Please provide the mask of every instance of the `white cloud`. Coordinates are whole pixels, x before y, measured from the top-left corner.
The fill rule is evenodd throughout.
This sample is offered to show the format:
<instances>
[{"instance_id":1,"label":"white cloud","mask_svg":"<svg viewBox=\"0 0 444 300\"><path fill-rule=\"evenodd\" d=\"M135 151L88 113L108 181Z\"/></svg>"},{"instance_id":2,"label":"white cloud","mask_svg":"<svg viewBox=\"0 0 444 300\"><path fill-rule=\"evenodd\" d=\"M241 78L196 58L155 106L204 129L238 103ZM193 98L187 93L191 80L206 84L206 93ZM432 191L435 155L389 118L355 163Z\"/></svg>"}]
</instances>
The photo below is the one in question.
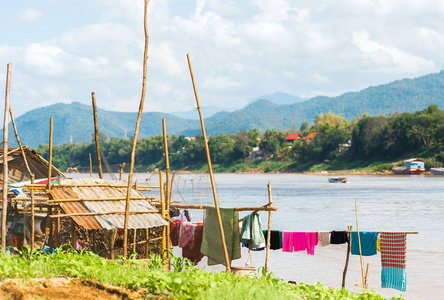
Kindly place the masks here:
<instances>
[{"instance_id":1,"label":"white cloud","mask_svg":"<svg viewBox=\"0 0 444 300\"><path fill-rule=\"evenodd\" d=\"M33 9L27 9L23 11L22 11L18 14L17 18L19 22L29 23L34 22L40 19L41 18L43 14L42 11Z\"/></svg>"}]
</instances>

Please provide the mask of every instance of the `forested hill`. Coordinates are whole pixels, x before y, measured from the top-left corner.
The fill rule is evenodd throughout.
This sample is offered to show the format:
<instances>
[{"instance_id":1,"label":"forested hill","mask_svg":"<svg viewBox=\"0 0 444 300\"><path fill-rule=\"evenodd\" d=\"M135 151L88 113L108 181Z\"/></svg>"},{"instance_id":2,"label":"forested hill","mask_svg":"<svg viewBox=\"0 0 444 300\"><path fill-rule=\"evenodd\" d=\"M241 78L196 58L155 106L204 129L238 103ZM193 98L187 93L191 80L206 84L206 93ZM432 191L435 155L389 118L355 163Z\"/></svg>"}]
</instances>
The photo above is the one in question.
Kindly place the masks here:
<instances>
[{"instance_id":1,"label":"forested hill","mask_svg":"<svg viewBox=\"0 0 444 300\"><path fill-rule=\"evenodd\" d=\"M278 105L266 100L258 100L241 109L230 113L222 112L206 119L205 123L208 135L216 135L220 133L237 133L240 129L249 130L256 128L263 132L267 129L287 129L293 126L299 127L304 122L312 123L317 115L331 111L336 114L340 114L347 119L351 120L358 114L366 113L371 116L382 114L386 115L396 112L412 112L421 110L432 104L437 104L440 109L444 108L444 70L439 73L431 74L413 79L404 79L387 84L368 88L357 92L349 92L336 97L329 97L319 96L306 101L287 105ZM69 143L71 134L75 143L92 140L93 126L92 110L90 106L74 102L70 104L57 104L33 110L19 117L16 121L20 137L23 144L36 147L41 143L48 143L49 125L49 117L54 116L54 144ZM161 119L165 117L167 121L167 133L171 134L193 136L201 132L199 121L193 120L188 120L164 113L147 112L143 114L139 137L145 137L162 133ZM134 128L137 114L106 111L98 109L99 129L109 137L124 137L126 130L128 138L134 134ZM10 129L10 141L14 141L12 129Z\"/></svg>"}]
</instances>

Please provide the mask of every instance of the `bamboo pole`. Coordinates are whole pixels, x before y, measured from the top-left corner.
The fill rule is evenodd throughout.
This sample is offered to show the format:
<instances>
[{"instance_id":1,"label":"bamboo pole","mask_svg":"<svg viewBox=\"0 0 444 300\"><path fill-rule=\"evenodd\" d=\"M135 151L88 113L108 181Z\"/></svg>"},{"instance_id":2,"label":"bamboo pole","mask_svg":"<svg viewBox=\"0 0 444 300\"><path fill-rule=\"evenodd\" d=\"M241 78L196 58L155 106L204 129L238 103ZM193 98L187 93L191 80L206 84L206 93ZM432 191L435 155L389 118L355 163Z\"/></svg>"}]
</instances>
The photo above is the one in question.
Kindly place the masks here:
<instances>
[{"instance_id":1,"label":"bamboo pole","mask_svg":"<svg viewBox=\"0 0 444 300\"><path fill-rule=\"evenodd\" d=\"M48 220L47 220L49 223L49 243L50 253L52 253L54 248L53 230L53 226L52 211L52 206L49 206L48 209Z\"/></svg>"},{"instance_id":2,"label":"bamboo pole","mask_svg":"<svg viewBox=\"0 0 444 300\"><path fill-rule=\"evenodd\" d=\"M123 172L125 165L125 163L122 163L120 166L120 173L119 180L121 181L123 177Z\"/></svg>"},{"instance_id":3,"label":"bamboo pole","mask_svg":"<svg viewBox=\"0 0 444 300\"><path fill-rule=\"evenodd\" d=\"M272 207L274 206L269 207L268 205L270 204L267 204L261 207L235 207L234 210L237 211L257 211L255 212L262 211L276 211L278 210L277 207ZM171 204L172 209L173 208L182 209L203 209L207 206L203 205L189 205L175 204Z\"/></svg>"},{"instance_id":4,"label":"bamboo pole","mask_svg":"<svg viewBox=\"0 0 444 300\"><path fill-rule=\"evenodd\" d=\"M55 224L55 246L57 249L60 245L60 237L59 239L60 225L61 225L60 222L61 219L59 218L57 218ZM56 214L57 217L60 213L59 208L55 208Z\"/></svg>"},{"instance_id":5,"label":"bamboo pole","mask_svg":"<svg viewBox=\"0 0 444 300\"><path fill-rule=\"evenodd\" d=\"M148 37L147 18L147 8L149 0L144 0L144 21L145 43L144 53L143 68L143 80L142 93L139 108L138 115L136 123L135 132L133 139L131 157L130 168L128 178L127 196L126 203L126 210L124 224L124 251L123 255L126 259L127 255L127 239L128 235L127 231L128 227L128 214L130 203L130 196L131 188L134 166L135 156L135 152L137 141L140 122L144 104L146 88L147 63L148 55L148 43L149 35Z\"/></svg>"},{"instance_id":6,"label":"bamboo pole","mask_svg":"<svg viewBox=\"0 0 444 300\"><path fill-rule=\"evenodd\" d=\"M77 236L77 232L75 227L75 223L74 219L71 218L70 222L71 228L71 244L74 250L75 249L76 249Z\"/></svg>"},{"instance_id":7,"label":"bamboo pole","mask_svg":"<svg viewBox=\"0 0 444 300\"><path fill-rule=\"evenodd\" d=\"M60 184L56 183L51 185L53 185L53 187L104 187L123 188L127 188L127 185L110 184L106 183L102 183L82 184ZM46 189L45 185L39 184L28 184L24 186L28 188L41 189ZM139 190L146 189L150 189L154 188L157 189L161 187L157 186L140 186L139 184L138 188ZM135 188L135 186L132 187Z\"/></svg>"},{"instance_id":8,"label":"bamboo pole","mask_svg":"<svg viewBox=\"0 0 444 300\"><path fill-rule=\"evenodd\" d=\"M160 191L161 209L161 214L164 219L166 215L165 209L166 207L165 199L164 194L165 196L165 192L163 188L164 187L163 182L163 175L162 171L159 171L159 183L161 187ZM167 249L167 226L163 226L162 235L162 257L165 258L169 257L165 250ZM165 270L166 269L169 269L169 262L168 264L163 266Z\"/></svg>"},{"instance_id":9,"label":"bamboo pole","mask_svg":"<svg viewBox=\"0 0 444 300\"><path fill-rule=\"evenodd\" d=\"M348 226L347 233L348 234L347 247L346 262L343 273L342 286L342 288L345 288L345 283L348 266L349 262L350 252L350 244L351 236L350 232L352 231L352 226Z\"/></svg>"},{"instance_id":10,"label":"bamboo pole","mask_svg":"<svg viewBox=\"0 0 444 300\"><path fill-rule=\"evenodd\" d=\"M117 236L117 229L115 228L111 230L110 243L110 259L114 259L114 248L115 240Z\"/></svg>"},{"instance_id":11,"label":"bamboo pole","mask_svg":"<svg viewBox=\"0 0 444 300\"><path fill-rule=\"evenodd\" d=\"M13 108L9 107L9 111L14 131L16 138L18 144L24 160L26 168L32 179L32 175L33 175L30 169L23 147L19 138L18 132L17 130L15 121L13 116L12 109Z\"/></svg>"},{"instance_id":12,"label":"bamboo pole","mask_svg":"<svg viewBox=\"0 0 444 300\"><path fill-rule=\"evenodd\" d=\"M216 188L215 184L214 179L208 143L206 135L205 128L200 105L196 87L193 73L190 58L188 53L187 58L191 77L196 101L200 119L201 126L206 152L207 160L212 188L215 206L221 235L221 241L223 248L228 272L231 271L231 262L229 258L226 244L223 226L217 196Z\"/></svg>"},{"instance_id":13,"label":"bamboo pole","mask_svg":"<svg viewBox=\"0 0 444 300\"><path fill-rule=\"evenodd\" d=\"M146 228L145 231L146 240L145 243L146 243L145 246L145 258L148 259L149 257L149 228Z\"/></svg>"},{"instance_id":14,"label":"bamboo pole","mask_svg":"<svg viewBox=\"0 0 444 300\"><path fill-rule=\"evenodd\" d=\"M99 212L83 213L79 213L59 214L55 214L50 216L50 218L60 218L78 216L99 216L104 215L119 214L123 214L126 212L122 211L111 211L107 212ZM158 211L130 211L129 214L142 214L159 213Z\"/></svg>"},{"instance_id":15,"label":"bamboo pole","mask_svg":"<svg viewBox=\"0 0 444 300\"><path fill-rule=\"evenodd\" d=\"M118 197L114 198L82 198L62 199L54 199L46 201L49 203L60 203L69 202L88 201L119 201L126 200L126 198L122 197ZM151 198L153 197L131 197L131 200L146 200Z\"/></svg>"},{"instance_id":16,"label":"bamboo pole","mask_svg":"<svg viewBox=\"0 0 444 300\"><path fill-rule=\"evenodd\" d=\"M90 176L92 179L92 162L91 153L89 153L89 157L90 167Z\"/></svg>"},{"instance_id":17,"label":"bamboo pole","mask_svg":"<svg viewBox=\"0 0 444 300\"><path fill-rule=\"evenodd\" d=\"M91 92L92 97L93 115L94 119L95 139L96 150L99 178L103 180L103 175L101 161L100 153L99 138L99 130L98 125L97 110L96 106L95 93Z\"/></svg>"},{"instance_id":18,"label":"bamboo pole","mask_svg":"<svg viewBox=\"0 0 444 300\"><path fill-rule=\"evenodd\" d=\"M358 220L357 210L357 206L356 197L355 200L355 213L356 219L357 231L358 241L360 257L361 268L362 280L363 288L365 289L364 271L362 255L361 244L359 231Z\"/></svg>"},{"instance_id":19,"label":"bamboo pole","mask_svg":"<svg viewBox=\"0 0 444 300\"><path fill-rule=\"evenodd\" d=\"M51 189L51 184L52 166L52 156L53 130L53 117L51 117L50 119L50 123L49 142L49 151L48 170L48 191L52 190Z\"/></svg>"},{"instance_id":20,"label":"bamboo pole","mask_svg":"<svg viewBox=\"0 0 444 300\"><path fill-rule=\"evenodd\" d=\"M133 249L133 253L137 252L136 251L136 243L137 229L135 229L137 228L133 229L133 234L134 232L133 239L133 245L132 243Z\"/></svg>"},{"instance_id":21,"label":"bamboo pole","mask_svg":"<svg viewBox=\"0 0 444 300\"><path fill-rule=\"evenodd\" d=\"M8 173L8 162L7 158L8 148L8 114L10 103L10 96L11 74L12 64L8 62L7 69L5 101L4 123L3 130L3 188L2 211L2 248L4 252L6 249L6 231L7 205L8 201L7 197L8 193L8 180L9 182Z\"/></svg>"},{"instance_id":22,"label":"bamboo pole","mask_svg":"<svg viewBox=\"0 0 444 300\"><path fill-rule=\"evenodd\" d=\"M265 271L267 275L269 271L269 258L271 243L271 229L272 217L272 213L270 210L268 213L268 222L267 241L266 255L265 266ZM272 194L270 181L268 181L268 186L267 184L268 189L269 205L270 207L272 204Z\"/></svg>"},{"instance_id":23,"label":"bamboo pole","mask_svg":"<svg viewBox=\"0 0 444 300\"><path fill-rule=\"evenodd\" d=\"M166 217L170 217L169 211L170 207L170 194L171 196L170 188L169 183L170 185L170 168L169 161L168 142L166 128L166 121L164 117L162 120L163 133L164 147L165 155L166 177L165 201L165 214L163 217L168 216ZM166 227L166 237L167 249L171 249L170 230L170 225L168 221L168 225ZM167 256L169 262L170 255L168 251ZM170 265L169 263L168 266Z\"/></svg>"},{"instance_id":24,"label":"bamboo pole","mask_svg":"<svg viewBox=\"0 0 444 300\"><path fill-rule=\"evenodd\" d=\"M35 249L34 248L35 238L35 205L34 190L32 189L30 190L31 204L31 250ZM35 175L32 172L31 175L31 181L33 184Z\"/></svg>"}]
</instances>

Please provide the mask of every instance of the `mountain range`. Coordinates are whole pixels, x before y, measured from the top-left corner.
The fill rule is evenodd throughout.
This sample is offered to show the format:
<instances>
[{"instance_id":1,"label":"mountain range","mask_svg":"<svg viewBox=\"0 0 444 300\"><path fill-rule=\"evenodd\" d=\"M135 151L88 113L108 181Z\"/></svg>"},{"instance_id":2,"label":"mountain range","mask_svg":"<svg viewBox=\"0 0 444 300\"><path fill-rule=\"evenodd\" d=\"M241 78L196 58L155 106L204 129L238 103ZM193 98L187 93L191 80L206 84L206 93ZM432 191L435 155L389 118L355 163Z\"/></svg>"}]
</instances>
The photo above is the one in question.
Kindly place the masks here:
<instances>
[{"instance_id":1,"label":"mountain range","mask_svg":"<svg viewBox=\"0 0 444 300\"><path fill-rule=\"evenodd\" d=\"M396 112L412 112L421 110L432 104L437 104L440 108L444 107L444 71L436 73L412 79L403 79L387 84L367 88L357 92L350 92L334 97L318 96L311 99L303 99L296 96L279 92L257 98L244 108L232 111L220 111L212 115L212 109L207 110L209 117L205 117L205 126L208 135L216 135L220 133L236 133L240 130L250 130L256 128L260 131L268 129L284 130L294 126L298 127L304 122L312 123L316 116L330 111L351 120L359 114L377 115L381 114L385 115ZM32 110L15 119L22 144L35 147L42 143L47 144L49 133L49 120L52 115L54 122L53 143L57 145L71 142L75 143L87 141L91 143L94 130L92 111L92 107L76 102L69 104L56 104ZM201 132L200 122L194 118L183 118L172 114L156 112L143 113L138 137L142 138L162 133L161 119L166 117L167 134L193 136ZM99 131L104 133L109 137L128 137L133 136L137 113L128 113L109 111L98 109ZM9 140L11 144L16 140L11 129Z\"/></svg>"}]
</instances>

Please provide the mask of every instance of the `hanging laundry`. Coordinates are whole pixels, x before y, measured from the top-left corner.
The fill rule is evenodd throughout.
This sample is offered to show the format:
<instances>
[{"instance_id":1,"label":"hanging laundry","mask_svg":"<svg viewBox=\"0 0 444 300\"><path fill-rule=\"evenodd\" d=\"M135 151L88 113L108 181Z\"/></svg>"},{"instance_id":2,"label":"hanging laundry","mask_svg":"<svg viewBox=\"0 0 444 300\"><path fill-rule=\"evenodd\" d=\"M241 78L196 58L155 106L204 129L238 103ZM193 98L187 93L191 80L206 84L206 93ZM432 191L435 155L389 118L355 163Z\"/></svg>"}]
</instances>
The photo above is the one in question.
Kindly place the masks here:
<instances>
[{"instance_id":1,"label":"hanging laundry","mask_svg":"<svg viewBox=\"0 0 444 300\"><path fill-rule=\"evenodd\" d=\"M177 220L175 221L170 226L170 237L172 245L173 246L178 246L179 244L179 238L180 224L184 221Z\"/></svg>"},{"instance_id":2,"label":"hanging laundry","mask_svg":"<svg viewBox=\"0 0 444 300\"><path fill-rule=\"evenodd\" d=\"M305 239L307 254L314 255L314 249L318 244L318 236L316 232L305 232Z\"/></svg>"},{"instance_id":3,"label":"hanging laundry","mask_svg":"<svg viewBox=\"0 0 444 300\"><path fill-rule=\"evenodd\" d=\"M208 265L222 264L226 266L226 261L223 247L221 239L221 234L217 215L216 208L212 206L207 206L206 209L203 231L203 237L201 249L201 252L208 257ZM238 212L233 209L235 208L220 208L220 213L222 221L225 239L228 255L230 261L241 257L240 248L239 223Z\"/></svg>"},{"instance_id":4,"label":"hanging laundry","mask_svg":"<svg viewBox=\"0 0 444 300\"><path fill-rule=\"evenodd\" d=\"M282 251L285 252L293 252L293 245L294 245L293 241L294 237L294 232L287 231L283 231L282 240Z\"/></svg>"},{"instance_id":5,"label":"hanging laundry","mask_svg":"<svg viewBox=\"0 0 444 300\"><path fill-rule=\"evenodd\" d=\"M302 251L307 249L306 244L306 236L305 232L294 232L293 243L294 247L294 251Z\"/></svg>"},{"instance_id":6,"label":"hanging laundry","mask_svg":"<svg viewBox=\"0 0 444 300\"><path fill-rule=\"evenodd\" d=\"M282 231L272 230L271 229L270 238L270 248L271 250L275 250L282 249ZM268 230L263 230L263 232L266 243L267 245L267 242Z\"/></svg>"},{"instance_id":7,"label":"hanging laundry","mask_svg":"<svg viewBox=\"0 0 444 300\"><path fill-rule=\"evenodd\" d=\"M204 256L201 252L202 239L203 235L203 224L192 224L192 231L193 233L190 240L187 245L185 245L182 249L182 256L187 258L191 260L193 263L198 264Z\"/></svg>"},{"instance_id":8,"label":"hanging laundry","mask_svg":"<svg viewBox=\"0 0 444 300\"><path fill-rule=\"evenodd\" d=\"M265 240L262 229L260 218L258 213L252 213L244 217L242 224L242 229L240 235L240 241L243 243L248 244L248 248L253 250L263 248L265 247Z\"/></svg>"},{"instance_id":9,"label":"hanging laundry","mask_svg":"<svg viewBox=\"0 0 444 300\"><path fill-rule=\"evenodd\" d=\"M342 244L347 243L348 239L348 235L346 231L332 231L330 237L330 244Z\"/></svg>"},{"instance_id":10,"label":"hanging laundry","mask_svg":"<svg viewBox=\"0 0 444 300\"><path fill-rule=\"evenodd\" d=\"M384 232L380 232L381 254L381 261L382 265L381 278L381 288L393 288L402 291L406 291L406 269L405 271L406 263L406 233Z\"/></svg>"},{"instance_id":11,"label":"hanging laundry","mask_svg":"<svg viewBox=\"0 0 444 300\"><path fill-rule=\"evenodd\" d=\"M378 233L376 232L360 231L359 234L361 245L361 254L364 256L369 256L377 254L377 250L376 243L378 235ZM357 231L352 231L351 234L351 254L358 255L360 254L359 246L358 233Z\"/></svg>"},{"instance_id":12,"label":"hanging laundry","mask_svg":"<svg viewBox=\"0 0 444 300\"><path fill-rule=\"evenodd\" d=\"M330 233L328 231L324 231L322 232L318 232L318 239L320 246L326 246L330 245Z\"/></svg>"},{"instance_id":13,"label":"hanging laundry","mask_svg":"<svg viewBox=\"0 0 444 300\"><path fill-rule=\"evenodd\" d=\"M186 222L182 222L180 226L180 232L179 237L180 235L179 242L179 246L183 248L191 242L194 234L194 230L195 226L193 223L185 221Z\"/></svg>"}]
</instances>

